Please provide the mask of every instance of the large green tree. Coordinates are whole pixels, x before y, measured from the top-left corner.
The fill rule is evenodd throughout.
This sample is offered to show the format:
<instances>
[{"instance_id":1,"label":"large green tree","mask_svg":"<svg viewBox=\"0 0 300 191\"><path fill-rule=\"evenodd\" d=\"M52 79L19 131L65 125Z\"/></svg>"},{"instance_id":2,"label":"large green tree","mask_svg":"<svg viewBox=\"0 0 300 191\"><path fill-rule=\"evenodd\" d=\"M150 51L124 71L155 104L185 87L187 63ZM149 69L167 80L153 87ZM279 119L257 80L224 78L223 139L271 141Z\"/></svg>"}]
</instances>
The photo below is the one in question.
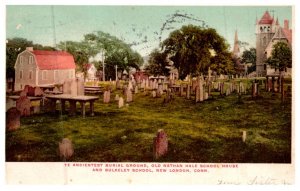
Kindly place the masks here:
<instances>
[{"instance_id":1,"label":"large green tree","mask_svg":"<svg viewBox=\"0 0 300 191\"><path fill-rule=\"evenodd\" d=\"M147 66L146 64L145 70L148 74L156 76L163 75L168 75L169 73L168 63L170 63L167 60L167 54L164 52L159 51L158 49L154 49L150 54L149 56L149 60Z\"/></svg>"},{"instance_id":2,"label":"large green tree","mask_svg":"<svg viewBox=\"0 0 300 191\"><path fill-rule=\"evenodd\" d=\"M273 48L271 53L271 57L268 58L267 61L268 64L277 69L279 69L279 71L284 71L287 67L291 68L292 66L292 52L287 43L283 42L277 42L277 43L273 45Z\"/></svg>"},{"instance_id":3,"label":"large green tree","mask_svg":"<svg viewBox=\"0 0 300 191\"><path fill-rule=\"evenodd\" d=\"M118 66L118 70L125 71L129 72L130 68L134 68L138 70L142 64L143 60L140 54L135 51L127 44L121 40L107 33L101 32L103 31L98 31L98 32L85 35L84 43L88 44L89 55L94 56L98 54L103 54L104 58L105 67L105 71L107 75L114 79L115 75L113 75L115 66Z\"/></svg>"},{"instance_id":4,"label":"large green tree","mask_svg":"<svg viewBox=\"0 0 300 191\"><path fill-rule=\"evenodd\" d=\"M256 70L256 49L254 48L250 48L250 50L247 50L243 51L241 59L241 63L246 64L250 64L251 62L251 66L248 69L248 73L250 73Z\"/></svg>"},{"instance_id":5,"label":"large green tree","mask_svg":"<svg viewBox=\"0 0 300 191\"><path fill-rule=\"evenodd\" d=\"M232 63L231 59L227 59L229 52L229 47L224 38L219 35L216 30L211 28L205 29L198 26L189 25L187 26L183 26L181 29L173 31L166 40L164 40L162 44L162 48L164 52L170 55L170 59L174 62L174 66L178 69L180 78L183 79L186 75L191 74L193 77L202 73L206 73L209 66L213 63L217 72L227 74L225 73L231 72L231 67ZM226 58L225 62L219 59L220 57ZM215 63L217 61L221 61L223 62Z\"/></svg>"}]
</instances>

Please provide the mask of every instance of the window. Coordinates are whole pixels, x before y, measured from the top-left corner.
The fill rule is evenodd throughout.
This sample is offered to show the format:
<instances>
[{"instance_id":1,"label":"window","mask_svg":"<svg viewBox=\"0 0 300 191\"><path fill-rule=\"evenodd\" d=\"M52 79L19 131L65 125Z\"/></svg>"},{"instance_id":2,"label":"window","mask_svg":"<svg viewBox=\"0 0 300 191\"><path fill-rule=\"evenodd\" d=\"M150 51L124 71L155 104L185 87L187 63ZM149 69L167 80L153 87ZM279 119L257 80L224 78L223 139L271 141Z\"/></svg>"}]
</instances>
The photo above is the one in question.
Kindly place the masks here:
<instances>
[{"instance_id":1,"label":"window","mask_svg":"<svg viewBox=\"0 0 300 191\"><path fill-rule=\"evenodd\" d=\"M47 71L45 69L42 73L42 80L46 80L47 78Z\"/></svg>"},{"instance_id":2,"label":"window","mask_svg":"<svg viewBox=\"0 0 300 191\"><path fill-rule=\"evenodd\" d=\"M19 75L19 79L22 79L23 77L23 70L20 70Z\"/></svg>"},{"instance_id":3,"label":"window","mask_svg":"<svg viewBox=\"0 0 300 191\"><path fill-rule=\"evenodd\" d=\"M31 57L30 55L29 60L29 64L33 64L34 61L32 60L34 60L32 55Z\"/></svg>"},{"instance_id":4,"label":"window","mask_svg":"<svg viewBox=\"0 0 300 191\"><path fill-rule=\"evenodd\" d=\"M20 64L23 64L23 56L20 56Z\"/></svg>"},{"instance_id":5,"label":"window","mask_svg":"<svg viewBox=\"0 0 300 191\"><path fill-rule=\"evenodd\" d=\"M33 71L29 71L29 78L31 81L32 77Z\"/></svg>"}]
</instances>

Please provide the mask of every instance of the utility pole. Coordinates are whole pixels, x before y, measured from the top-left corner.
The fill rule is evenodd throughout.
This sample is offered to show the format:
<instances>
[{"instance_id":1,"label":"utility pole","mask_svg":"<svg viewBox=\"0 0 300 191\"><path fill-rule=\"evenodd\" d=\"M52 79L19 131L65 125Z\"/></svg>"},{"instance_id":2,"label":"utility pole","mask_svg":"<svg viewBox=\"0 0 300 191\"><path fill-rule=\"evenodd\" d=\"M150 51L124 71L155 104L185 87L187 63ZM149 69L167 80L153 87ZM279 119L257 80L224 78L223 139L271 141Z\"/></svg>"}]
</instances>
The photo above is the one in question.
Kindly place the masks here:
<instances>
[{"instance_id":1,"label":"utility pole","mask_svg":"<svg viewBox=\"0 0 300 191\"><path fill-rule=\"evenodd\" d=\"M104 49L102 52L102 56L103 70L103 81L105 81L105 66L104 59L105 61L104 56Z\"/></svg>"},{"instance_id":2,"label":"utility pole","mask_svg":"<svg viewBox=\"0 0 300 191\"><path fill-rule=\"evenodd\" d=\"M115 79L117 82L118 78L117 73L117 68L118 68L116 64L115 67L116 72L115 70L116 73L116 77Z\"/></svg>"}]
</instances>

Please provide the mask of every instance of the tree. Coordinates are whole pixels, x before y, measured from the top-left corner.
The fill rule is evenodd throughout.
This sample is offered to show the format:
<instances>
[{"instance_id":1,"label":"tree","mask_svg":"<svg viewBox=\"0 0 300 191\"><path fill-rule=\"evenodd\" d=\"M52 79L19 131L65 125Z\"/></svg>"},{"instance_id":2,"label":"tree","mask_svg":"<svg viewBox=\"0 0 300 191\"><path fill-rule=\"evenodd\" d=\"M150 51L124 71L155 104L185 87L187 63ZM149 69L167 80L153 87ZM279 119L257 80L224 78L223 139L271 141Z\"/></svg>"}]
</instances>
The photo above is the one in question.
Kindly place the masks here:
<instances>
[{"instance_id":1,"label":"tree","mask_svg":"<svg viewBox=\"0 0 300 191\"><path fill-rule=\"evenodd\" d=\"M232 60L232 55L228 52L223 52L218 54L211 59L211 63L210 67L212 71L213 70L218 74L234 74L235 70L234 71L234 66Z\"/></svg>"},{"instance_id":2,"label":"tree","mask_svg":"<svg viewBox=\"0 0 300 191\"><path fill-rule=\"evenodd\" d=\"M210 28L206 29L197 26L189 25L187 26L183 26L181 29L173 31L169 36L162 44L162 48L164 52L171 56L170 59L174 62L174 66L178 69L180 78L183 79L186 75L190 74L193 76L199 75L202 73L206 73L209 66L211 65L213 57L216 56L223 57L228 55L228 45L225 41L223 37L218 34L215 29ZM219 71L231 71L230 67L226 69L224 68L230 65L229 61L225 63L223 62L220 63L226 64L223 67L224 70L220 70L216 68ZM215 67L219 67L219 64L215 63ZM218 57L213 60L216 61Z\"/></svg>"},{"instance_id":3,"label":"tree","mask_svg":"<svg viewBox=\"0 0 300 191\"><path fill-rule=\"evenodd\" d=\"M95 56L101 52L105 58L104 62L105 64L105 72L113 79L115 78L115 74L113 75L111 74L115 72L114 68L117 64L119 70L124 71L125 69L128 73L131 68L139 69L143 62L143 60L139 53L132 50L130 46L121 40L107 33L101 32L103 31L99 31L95 34L93 33L85 35L85 39L84 41L88 46L89 53L91 56Z\"/></svg>"},{"instance_id":4,"label":"tree","mask_svg":"<svg viewBox=\"0 0 300 191\"><path fill-rule=\"evenodd\" d=\"M256 71L256 49L254 48L250 48L250 50L246 50L242 53L242 57L241 61L243 64L247 64L251 63L252 64L248 69L248 73L250 73L254 71Z\"/></svg>"},{"instance_id":5,"label":"tree","mask_svg":"<svg viewBox=\"0 0 300 191\"><path fill-rule=\"evenodd\" d=\"M287 43L283 42L277 42L277 43L273 45L273 49L271 53L271 57L268 58L267 61L268 64L277 69L279 69L279 71L283 71L288 67L292 68L292 53Z\"/></svg>"},{"instance_id":6,"label":"tree","mask_svg":"<svg viewBox=\"0 0 300 191\"><path fill-rule=\"evenodd\" d=\"M155 49L150 53L149 58L149 62L147 66L145 67L145 71L149 74L156 76L163 75L168 75L169 73L169 68L167 67L169 62L167 60L167 55L165 52L161 52L157 49Z\"/></svg>"}]
</instances>

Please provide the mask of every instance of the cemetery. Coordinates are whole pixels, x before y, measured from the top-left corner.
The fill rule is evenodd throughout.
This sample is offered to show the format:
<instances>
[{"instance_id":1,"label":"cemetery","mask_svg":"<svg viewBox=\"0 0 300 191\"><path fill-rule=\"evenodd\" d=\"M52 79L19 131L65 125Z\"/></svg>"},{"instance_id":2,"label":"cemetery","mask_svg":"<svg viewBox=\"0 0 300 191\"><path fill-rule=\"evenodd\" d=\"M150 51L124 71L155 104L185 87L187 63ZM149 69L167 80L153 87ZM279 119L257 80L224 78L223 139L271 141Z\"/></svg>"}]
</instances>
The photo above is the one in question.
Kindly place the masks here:
<instances>
[{"instance_id":1,"label":"cemetery","mask_svg":"<svg viewBox=\"0 0 300 191\"><path fill-rule=\"evenodd\" d=\"M84 84L81 80L66 81L60 89L56 87L54 92L62 92L59 94L43 93L43 96L33 99L27 90L31 88L26 86L19 96L8 96L7 112L6 161L67 161L156 162L254 162L263 163L267 162L282 163L291 162L291 81L287 79L279 86L276 80L270 81L268 77L253 79L242 78L227 80L207 80L210 78L198 77L188 81L172 81L152 79L138 82L133 79L116 82L98 82L97 86L105 91L98 94L84 93L84 86L91 86L88 82ZM86 104L82 100L86 100L90 104Z\"/></svg>"},{"instance_id":2,"label":"cemetery","mask_svg":"<svg viewBox=\"0 0 300 191\"><path fill-rule=\"evenodd\" d=\"M14 26L10 24L6 41L6 125L5 156L7 162L147 162L240 163L292 163L293 112L292 47L293 26L288 22L292 20L292 8L285 7L285 14L279 17L269 12L267 7L258 9L254 8L222 7L224 15L220 14L219 7L155 7L151 9L135 6L130 7L96 6L97 10L87 6L83 10L92 10L80 13L81 8L74 12L73 22L78 21L80 25L71 23L72 17L66 14L75 7L69 7L67 13L62 6L47 6L51 12L49 19L49 31L40 30L40 26L25 27L23 33L21 24ZM8 23L19 23L34 25L39 22L22 23L26 20L45 17L41 16L30 16L37 11L28 6L28 13L22 16L20 21L15 21L17 9L8 12ZM229 14L233 10L240 11L239 18L234 14L225 16L226 8ZM233 18L238 21L242 21L243 25L232 22ZM67 31L61 32L65 23ZM261 19L256 15L260 9ZM83 29L78 32L73 26ZM23 36L24 31L28 32L28 36ZM244 9L248 10L250 14L245 14ZM35 36L44 38L31 39ZM242 38L238 38L239 30ZM143 14L150 10L147 16ZM227 17L232 18L226 22Z\"/></svg>"}]
</instances>

